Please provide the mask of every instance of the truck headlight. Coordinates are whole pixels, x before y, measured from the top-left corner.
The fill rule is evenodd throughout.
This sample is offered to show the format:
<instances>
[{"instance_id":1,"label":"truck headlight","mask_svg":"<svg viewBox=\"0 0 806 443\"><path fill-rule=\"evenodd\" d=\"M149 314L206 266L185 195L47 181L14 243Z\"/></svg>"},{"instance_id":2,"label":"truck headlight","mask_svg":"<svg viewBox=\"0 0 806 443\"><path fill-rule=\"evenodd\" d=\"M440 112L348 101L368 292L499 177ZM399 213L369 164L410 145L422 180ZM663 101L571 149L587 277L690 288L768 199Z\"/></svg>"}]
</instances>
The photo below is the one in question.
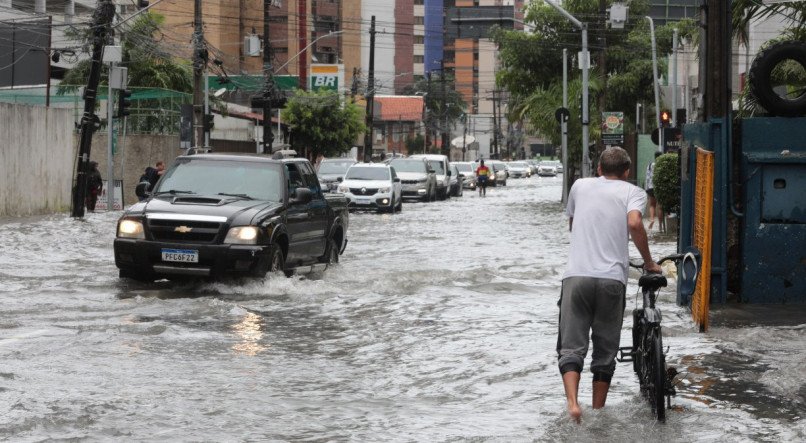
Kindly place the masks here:
<instances>
[{"instance_id":1,"label":"truck headlight","mask_svg":"<svg viewBox=\"0 0 806 443\"><path fill-rule=\"evenodd\" d=\"M133 220L125 219L120 222L118 226L118 231L117 236L121 238L145 239L143 225L141 222Z\"/></svg>"},{"instance_id":2,"label":"truck headlight","mask_svg":"<svg viewBox=\"0 0 806 443\"><path fill-rule=\"evenodd\" d=\"M242 227L234 227L229 230L224 241L225 244L242 244L253 245L257 243L258 232L258 228L253 226L244 226Z\"/></svg>"}]
</instances>

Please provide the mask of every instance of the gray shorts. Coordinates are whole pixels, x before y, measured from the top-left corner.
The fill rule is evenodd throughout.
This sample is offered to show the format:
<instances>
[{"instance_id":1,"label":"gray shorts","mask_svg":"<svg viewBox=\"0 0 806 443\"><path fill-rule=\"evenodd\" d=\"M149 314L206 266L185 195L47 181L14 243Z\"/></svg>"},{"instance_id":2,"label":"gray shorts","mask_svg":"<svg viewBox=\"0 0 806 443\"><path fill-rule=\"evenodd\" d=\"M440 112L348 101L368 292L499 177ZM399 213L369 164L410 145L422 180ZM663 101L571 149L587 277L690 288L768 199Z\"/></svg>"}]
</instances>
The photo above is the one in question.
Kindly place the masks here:
<instances>
[{"instance_id":1,"label":"gray shorts","mask_svg":"<svg viewBox=\"0 0 806 443\"><path fill-rule=\"evenodd\" d=\"M626 299L626 287L621 281L589 277L570 277L563 280L560 307L559 329L557 349L561 374L572 370L581 372L588 349L590 338L593 342L592 361L590 367L594 375L594 380L610 381L615 369L615 358L618 351Z\"/></svg>"}]
</instances>

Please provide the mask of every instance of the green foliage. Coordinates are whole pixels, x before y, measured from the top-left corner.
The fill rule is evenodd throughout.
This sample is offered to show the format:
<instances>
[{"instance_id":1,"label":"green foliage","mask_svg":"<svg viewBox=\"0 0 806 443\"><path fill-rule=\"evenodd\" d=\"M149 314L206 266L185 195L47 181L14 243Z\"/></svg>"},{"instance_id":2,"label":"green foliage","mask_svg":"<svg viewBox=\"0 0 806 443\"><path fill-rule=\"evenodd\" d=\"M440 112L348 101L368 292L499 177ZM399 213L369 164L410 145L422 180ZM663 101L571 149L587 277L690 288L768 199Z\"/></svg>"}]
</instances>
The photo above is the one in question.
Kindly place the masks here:
<instances>
[{"instance_id":1,"label":"green foliage","mask_svg":"<svg viewBox=\"0 0 806 443\"><path fill-rule=\"evenodd\" d=\"M164 17L151 11L135 18L130 28L123 36L123 63L120 65L128 68L128 86L135 87L162 88L182 92L189 93L193 90L192 66L189 62L178 59L161 49L159 40L155 36L159 34L159 29L164 21ZM67 73L58 88L57 93L61 95L75 91L81 86L85 85L89 76L91 60L83 60ZM102 71L101 84L107 84L108 71L105 65ZM86 39L91 37L87 34L83 34ZM80 33L75 37L83 37Z\"/></svg>"},{"instance_id":2,"label":"green foliage","mask_svg":"<svg viewBox=\"0 0 806 443\"><path fill-rule=\"evenodd\" d=\"M424 96L426 108L426 126L432 131L438 131L443 129L447 122L448 126L455 127L456 122L463 117L467 105L464 101L460 92L455 89L455 80L446 75L444 89L439 77L435 76L430 82L426 79L421 79L403 90L404 95L420 95Z\"/></svg>"},{"instance_id":3,"label":"green foliage","mask_svg":"<svg viewBox=\"0 0 806 443\"><path fill-rule=\"evenodd\" d=\"M299 152L307 152L310 158L315 158L320 154L326 157L334 157L349 151L356 141L359 135L365 131L366 127L363 121L363 112L360 107L352 103L342 103L338 94L332 91L319 91L307 92L298 90L293 98L289 100L282 112L282 119L291 129L292 146Z\"/></svg>"},{"instance_id":4,"label":"green foliage","mask_svg":"<svg viewBox=\"0 0 806 443\"><path fill-rule=\"evenodd\" d=\"M497 83L512 94L508 118L512 121L527 120L536 132L556 144L560 143L560 126L554 116L555 110L562 105L562 49L568 49L570 62L569 69L569 157L571 165L580 163L582 150L579 99L581 92L581 74L576 60L580 45L580 33L567 19L546 3L535 1L528 7L525 21L534 27L534 33L493 29L490 37L499 45L502 68L497 72ZM607 111L624 111L629 125L637 102L645 103L651 115L654 102L651 41L649 23L644 17L648 11L648 0L633 0L630 4L628 23L625 29L609 29L602 31L602 23L589 23L589 43L593 67L590 73L590 140L594 141L599 138L600 118L598 100L605 100ZM656 34L659 72L666 72L665 58L671 51L673 27L678 28L680 38L696 38L697 27L693 21L685 20L675 24L656 28ZM599 0L565 0L562 7L583 20L599 15ZM601 40L606 42L606 73L596 64Z\"/></svg>"},{"instance_id":5,"label":"green foliage","mask_svg":"<svg viewBox=\"0 0 806 443\"><path fill-rule=\"evenodd\" d=\"M733 0L732 7L732 24L734 35L738 37L742 42L747 42L749 36L747 35L749 23L754 19L761 19L769 17L787 17L788 32L793 36L800 36L802 40L806 31L806 2L793 2L773 4L765 4L758 0Z\"/></svg>"},{"instance_id":6,"label":"green foliage","mask_svg":"<svg viewBox=\"0 0 806 443\"><path fill-rule=\"evenodd\" d=\"M422 134L418 134L414 137L407 138L405 142L406 147L409 154L413 154L422 153L424 146L425 140Z\"/></svg>"},{"instance_id":7,"label":"green foliage","mask_svg":"<svg viewBox=\"0 0 806 443\"><path fill-rule=\"evenodd\" d=\"M675 213L679 212L680 206L680 172L678 154L665 154L658 157L655 161L655 165L652 180L655 195L658 202L666 213Z\"/></svg>"}]
</instances>

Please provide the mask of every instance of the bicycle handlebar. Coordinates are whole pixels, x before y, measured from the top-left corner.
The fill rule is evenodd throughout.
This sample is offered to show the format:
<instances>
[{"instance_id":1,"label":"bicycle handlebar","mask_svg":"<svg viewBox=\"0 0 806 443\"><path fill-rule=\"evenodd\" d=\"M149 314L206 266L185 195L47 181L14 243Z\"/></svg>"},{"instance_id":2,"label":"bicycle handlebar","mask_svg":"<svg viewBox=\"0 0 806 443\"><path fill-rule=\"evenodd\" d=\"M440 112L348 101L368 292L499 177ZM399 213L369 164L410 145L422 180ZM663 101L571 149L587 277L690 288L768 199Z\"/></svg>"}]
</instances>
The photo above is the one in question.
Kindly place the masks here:
<instances>
[{"instance_id":1,"label":"bicycle handlebar","mask_svg":"<svg viewBox=\"0 0 806 443\"><path fill-rule=\"evenodd\" d=\"M657 261L656 260L656 264L661 265L667 261L674 261L676 262L685 259L686 255L692 253L679 253L677 254L673 254L662 258ZM643 269L644 265L644 262L630 259L629 264L632 267L638 269Z\"/></svg>"}]
</instances>

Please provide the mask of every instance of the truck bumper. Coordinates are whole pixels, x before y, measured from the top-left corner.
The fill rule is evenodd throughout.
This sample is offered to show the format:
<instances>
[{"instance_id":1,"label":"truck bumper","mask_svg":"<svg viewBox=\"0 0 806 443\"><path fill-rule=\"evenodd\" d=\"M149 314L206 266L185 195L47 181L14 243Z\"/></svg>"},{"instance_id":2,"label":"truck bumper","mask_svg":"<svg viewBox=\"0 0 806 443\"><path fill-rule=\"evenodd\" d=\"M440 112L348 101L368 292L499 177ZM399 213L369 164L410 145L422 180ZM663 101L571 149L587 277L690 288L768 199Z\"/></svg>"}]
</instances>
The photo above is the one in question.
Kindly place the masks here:
<instances>
[{"instance_id":1,"label":"truck bumper","mask_svg":"<svg viewBox=\"0 0 806 443\"><path fill-rule=\"evenodd\" d=\"M123 275L137 275L146 277L181 276L215 277L253 275L261 275L268 268L271 246L267 245L217 245L170 243L118 238L114 240L115 263ZM198 251L198 263L187 263L167 262L162 260L162 249L181 249Z\"/></svg>"}]
</instances>

